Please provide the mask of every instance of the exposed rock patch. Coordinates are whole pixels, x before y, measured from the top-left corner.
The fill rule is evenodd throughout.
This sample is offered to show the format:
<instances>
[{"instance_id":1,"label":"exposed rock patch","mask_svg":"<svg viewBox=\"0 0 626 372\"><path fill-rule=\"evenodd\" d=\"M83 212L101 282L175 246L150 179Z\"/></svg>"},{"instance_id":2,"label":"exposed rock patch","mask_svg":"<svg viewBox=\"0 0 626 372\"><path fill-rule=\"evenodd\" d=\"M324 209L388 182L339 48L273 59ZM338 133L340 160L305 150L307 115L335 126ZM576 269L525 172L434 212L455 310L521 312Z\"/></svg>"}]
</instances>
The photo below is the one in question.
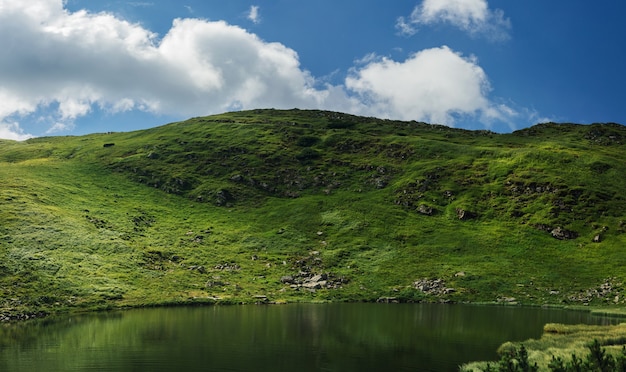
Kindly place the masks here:
<instances>
[{"instance_id":1,"label":"exposed rock patch","mask_svg":"<svg viewBox=\"0 0 626 372\"><path fill-rule=\"evenodd\" d=\"M289 284L292 289L297 290L303 289L313 291L320 289L337 289L342 288L343 285L349 283L348 278L337 276L331 273L315 274L308 272L301 272L293 276L290 275L281 277L281 282L285 284Z\"/></svg>"},{"instance_id":2,"label":"exposed rock patch","mask_svg":"<svg viewBox=\"0 0 626 372\"><path fill-rule=\"evenodd\" d=\"M608 303L612 302L615 303L624 303L623 289L622 287L623 283L617 281L617 278L607 278L599 286L580 291L579 293L569 296L567 300L574 302L579 302L586 305L595 300L599 300Z\"/></svg>"},{"instance_id":3,"label":"exposed rock patch","mask_svg":"<svg viewBox=\"0 0 626 372\"><path fill-rule=\"evenodd\" d=\"M436 296L438 297L448 295L457 291L453 288L448 287L443 279L421 279L414 282L413 285L414 288L428 295Z\"/></svg>"},{"instance_id":4,"label":"exposed rock patch","mask_svg":"<svg viewBox=\"0 0 626 372\"><path fill-rule=\"evenodd\" d=\"M16 314L6 313L0 313L0 322L22 321L36 319L43 318L49 315L48 313L44 312L36 312L34 313L20 313Z\"/></svg>"}]
</instances>

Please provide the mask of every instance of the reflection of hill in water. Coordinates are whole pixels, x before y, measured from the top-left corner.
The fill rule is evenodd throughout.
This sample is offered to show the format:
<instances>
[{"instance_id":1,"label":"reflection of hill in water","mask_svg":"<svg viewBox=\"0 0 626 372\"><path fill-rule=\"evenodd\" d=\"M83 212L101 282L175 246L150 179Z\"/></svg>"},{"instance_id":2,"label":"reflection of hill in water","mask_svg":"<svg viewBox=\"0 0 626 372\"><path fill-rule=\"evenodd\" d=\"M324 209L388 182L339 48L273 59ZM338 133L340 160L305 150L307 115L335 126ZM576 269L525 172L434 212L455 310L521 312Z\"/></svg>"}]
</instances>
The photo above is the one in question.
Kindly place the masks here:
<instances>
[{"instance_id":1,"label":"reflection of hill in water","mask_svg":"<svg viewBox=\"0 0 626 372\"><path fill-rule=\"evenodd\" d=\"M181 368L188 370L234 370L238 371L261 370L378 370L385 369L454 370L463 362L476 359L493 359L497 347L506 340L523 340L540 335L544 324L550 322L575 323L601 323L601 318L591 318L588 313L534 308L411 304L394 305L366 304L293 305L280 306L244 306L148 309L63 318L18 325L21 333L10 336L3 330L3 337L13 337L2 350L0 366L7 371L45 370L50 371L64 371L96 369L105 371L166 370Z\"/></svg>"}]
</instances>

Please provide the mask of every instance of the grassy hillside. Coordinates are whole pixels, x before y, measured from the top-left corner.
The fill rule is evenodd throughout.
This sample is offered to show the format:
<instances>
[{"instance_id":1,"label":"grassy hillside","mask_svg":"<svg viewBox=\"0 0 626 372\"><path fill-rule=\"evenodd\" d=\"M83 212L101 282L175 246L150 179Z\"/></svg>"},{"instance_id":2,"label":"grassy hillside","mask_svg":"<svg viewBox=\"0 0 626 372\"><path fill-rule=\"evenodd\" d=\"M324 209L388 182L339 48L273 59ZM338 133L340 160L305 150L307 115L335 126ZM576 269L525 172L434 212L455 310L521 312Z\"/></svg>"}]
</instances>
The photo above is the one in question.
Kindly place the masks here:
<instances>
[{"instance_id":1,"label":"grassy hillside","mask_svg":"<svg viewBox=\"0 0 626 372\"><path fill-rule=\"evenodd\" d=\"M624 304L626 205L624 178L626 171L626 127L615 124L543 124L510 134L463 130L414 122L397 122L322 111L255 110L192 119L143 131L32 139L24 142L0 141L0 314L12 314L160 304L363 300L509 302L532 304Z\"/></svg>"}]
</instances>

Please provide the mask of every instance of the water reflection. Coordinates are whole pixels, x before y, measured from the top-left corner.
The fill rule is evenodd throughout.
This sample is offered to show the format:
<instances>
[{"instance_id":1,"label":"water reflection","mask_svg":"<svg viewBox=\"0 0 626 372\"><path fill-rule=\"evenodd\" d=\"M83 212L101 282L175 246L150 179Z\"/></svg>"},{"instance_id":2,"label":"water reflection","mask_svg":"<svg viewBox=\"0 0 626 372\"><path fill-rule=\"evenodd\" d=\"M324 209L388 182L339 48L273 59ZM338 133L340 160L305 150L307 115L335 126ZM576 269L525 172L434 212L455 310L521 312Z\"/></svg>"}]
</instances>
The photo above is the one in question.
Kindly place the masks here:
<instances>
[{"instance_id":1,"label":"water reflection","mask_svg":"<svg viewBox=\"0 0 626 372\"><path fill-rule=\"evenodd\" d=\"M145 309L44 320L7 327L0 327L0 371L170 371L174 370L249 371L382 371L393 370L456 371L459 364L470 360L495 358L495 350L504 341L539 337L544 324L549 322L598 324L619 323L617 319L592 317L589 313L533 308L413 304L329 304L323 305L296 304L281 306L249 306Z\"/></svg>"}]
</instances>

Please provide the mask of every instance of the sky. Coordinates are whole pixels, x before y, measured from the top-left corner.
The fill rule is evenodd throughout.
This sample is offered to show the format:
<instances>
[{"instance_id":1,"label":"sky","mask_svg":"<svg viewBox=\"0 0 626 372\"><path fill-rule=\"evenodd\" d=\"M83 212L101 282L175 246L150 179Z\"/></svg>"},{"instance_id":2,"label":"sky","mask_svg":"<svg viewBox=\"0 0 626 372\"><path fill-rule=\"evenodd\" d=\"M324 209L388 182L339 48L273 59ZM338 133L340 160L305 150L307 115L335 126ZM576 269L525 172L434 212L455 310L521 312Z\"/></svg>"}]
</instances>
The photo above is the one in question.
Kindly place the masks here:
<instances>
[{"instance_id":1,"label":"sky","mask_svg":"<svg viewBox=\"0 0 626 372\"><path fill-rule=\"evenodd\" d=\"M454 127L509 132L543 122L626 122L626 21L626 1L608 0L598 3L582 0L313 0L0 0L0 138L19 140L40 136L75 135L100 132L140 130L187 118L255 108L299 109L322 109L383 118L424 121Z\"/></svg>"}]
</instances>

